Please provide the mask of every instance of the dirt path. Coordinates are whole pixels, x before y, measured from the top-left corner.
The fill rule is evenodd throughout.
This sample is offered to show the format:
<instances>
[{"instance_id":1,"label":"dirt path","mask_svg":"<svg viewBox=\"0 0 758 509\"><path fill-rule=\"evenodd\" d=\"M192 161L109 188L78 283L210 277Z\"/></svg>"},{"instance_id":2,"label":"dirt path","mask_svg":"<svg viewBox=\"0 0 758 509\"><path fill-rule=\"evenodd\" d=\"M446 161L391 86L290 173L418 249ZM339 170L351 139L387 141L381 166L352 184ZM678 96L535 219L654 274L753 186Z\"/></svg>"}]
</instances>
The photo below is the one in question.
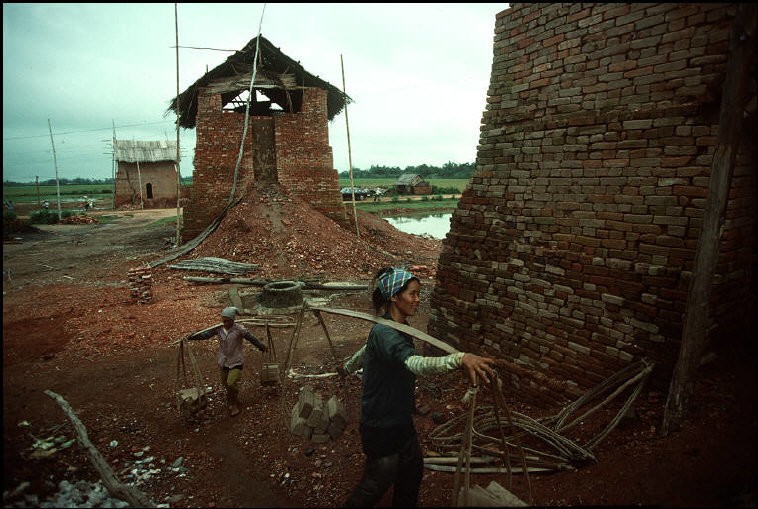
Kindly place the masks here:
<instances>
[{"instance_id":1,"label":"dirt path","mask_svg":"<svg viewBox=\"0 0 758 509\"><path fill-rule=\"evenodd\" d=\"M20 495L4 501L6 507L35 507L58 489L58 482L99 479L83 450L75 445L44 456L34 449L35 439L75 436L63 411L42 391L50 389L67 399L87 429L90 438L124 482L132 482L155 502L173 507L339 507L361 474L363 460L356 420L361 387L359 379L349 379L346 388L330 377L313 381L324 395L339 394L351 413L348 428L338 440L317 445L288 433L286 420L301 383L290 382L281 394L260 386L261 354L248 345L241 395L244 411L235 418L228 417L216 367L216 339L192 344L204 382L212 390L206 416L195 422L182 421L175 407L177 353L173 339L218 322L218 311L228 303L229 284L197 285L184 281L182 272L161 267L153 271L155 301L145 306L131 300L126 277L128 269L163 256L165 240L176 234L173 222L151 226L156 220L176 214L174 210L125 213L111 224L43 226L44 232L21 235L23 241L3 245L3 490L10 492L30 482ZM572 471L529 476L534 506L619 505L754 507L756 499L756 370L744 358L755 358L755 347L748 352L720 350L712 363L700 368L696 407L681 431L666 439L656 435L666 395L646 390L640 397L635 417L613 431L596 451L597 461ZM463 414L464 377L453 374L418 382L417 405L430 407L430 413L414 417L424 452L434 450L429 435L439 421ZM333 371L335 365L317 319L307 315L294 361L318 372ZM365 322L325 317L339 358L347 356L365 342L369 327ZM448 506L452 496L452 475L444 472L425 471L419 503L423 507ZM315 295L337 306L370 312L368 292ZM375 234L385 239L384 247L411 259L415 238L401 245L383 223L375 223ZM304 237L296 252L323 252L335 240L322 234ZM424 276L422 308L411 324L425 331L433 278ZM506 392L512 409L537 418L540 411L520 402L517 390ZM492 479L506 486L505 475L474 475L471 482L485 486ZM275 333L276 352L288 351L289 329ZM523 498L529 493L523 477L514 475L513 493ZM577 426L570 438L579 442L588 438L585 427ZM323 254L323 265L345 264L346 256L332 259ZM222 231L219 243L247 237ZM24 502L24 495L38 495L38 503ZM152 462L139 466L136 462L149 456ZM260 338L262 329L250 328Z\"/></svg>"}]
</instances>

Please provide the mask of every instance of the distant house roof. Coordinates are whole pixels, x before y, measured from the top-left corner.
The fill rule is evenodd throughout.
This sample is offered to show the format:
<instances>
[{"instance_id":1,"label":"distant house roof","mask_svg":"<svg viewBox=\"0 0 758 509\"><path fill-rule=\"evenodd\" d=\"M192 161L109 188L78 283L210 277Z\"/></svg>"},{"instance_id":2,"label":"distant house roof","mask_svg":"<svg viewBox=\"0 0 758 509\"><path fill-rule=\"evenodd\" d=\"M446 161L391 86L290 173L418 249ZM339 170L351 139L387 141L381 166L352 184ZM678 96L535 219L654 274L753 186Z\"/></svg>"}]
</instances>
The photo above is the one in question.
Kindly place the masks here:
<instances>
[{"instance_id":1,"label":"distant house roof","mask_svg":"<svg viewBox=\"0 0 758 509\"><path fill-rule=\"evenodd\" d=\"M136 163L169 161L176 162L177 158L176 142L168 141L145 141L123 140L114 140L114 147L115 158L117 162Z\"/></svg>"},{"instance_id":2,"label":"distant house roof","mask_svg":"<svg viewBox=\"0 0 758 509\"><path fill-rule=\"evenodd\" d=\"M286 106L291 99L289 92L306 88L319 88L327 90L327 117L331 121L352 99L336 87L306 71L300 63L287 56L261 35L254 89L260 90L276 104ZM235 52L225 62L206 73L177 97L172 99L166 113L175 112L179 117L179 124L185 129L194 128L196 124L198 89L210 86L214 90L221 93L223 104L227 104L245 91L249 91L252 74L252 63L255 58L258 36L249 41L243 49Z\"/></svg>"},{"instance_id":3,"label":"distant house roof","mask_svg":"<svg viewBox=\"0 0 758 509\"><path fill-rule=\"evenodd\" d=\"M423 178L418 174L413 174L407 173L409 174L401 174L396 181L394 185L408 185L413 186L419 184L423 182Z\"/></svg>"}]
</instances>

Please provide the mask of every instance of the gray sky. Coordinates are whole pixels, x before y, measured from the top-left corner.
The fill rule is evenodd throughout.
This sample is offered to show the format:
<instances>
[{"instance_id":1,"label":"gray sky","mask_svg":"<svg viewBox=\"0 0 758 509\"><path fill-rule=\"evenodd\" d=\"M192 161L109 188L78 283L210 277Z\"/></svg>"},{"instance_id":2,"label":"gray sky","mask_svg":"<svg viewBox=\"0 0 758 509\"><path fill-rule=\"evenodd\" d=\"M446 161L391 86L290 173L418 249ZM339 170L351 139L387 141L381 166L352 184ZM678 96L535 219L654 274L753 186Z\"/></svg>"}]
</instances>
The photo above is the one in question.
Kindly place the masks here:
<instances>
[{"instance_id":1,"label":"gray sky","mask_svg":"<svg viewBox=\"0 0 758 509\"><path fill-rule=\"evenodd\" d=\"M341 54L344 62L345 90L355 101L347 107L353 168L367 169L373 164L393 166L474 162L491 70L495 16L509 4L254 4L188 4L178 4L179 45L238 50L257 35L260 24L261 34L309 71L342 90ZM176 139L175 114L163 115L176 92L175 4L3 4L3 180L32 182L56 177L48 120L52 126L59 178L107 178L112 176L111 140L115 123L117 139L149 140ZM206 72L224 62L231 52L179 49L180 93ZM346 120L344 110L329 125L329 138L338 172L349 168ZM196 131L181 129L182 175L191 175Z\"/></svg>"}]
</instances>

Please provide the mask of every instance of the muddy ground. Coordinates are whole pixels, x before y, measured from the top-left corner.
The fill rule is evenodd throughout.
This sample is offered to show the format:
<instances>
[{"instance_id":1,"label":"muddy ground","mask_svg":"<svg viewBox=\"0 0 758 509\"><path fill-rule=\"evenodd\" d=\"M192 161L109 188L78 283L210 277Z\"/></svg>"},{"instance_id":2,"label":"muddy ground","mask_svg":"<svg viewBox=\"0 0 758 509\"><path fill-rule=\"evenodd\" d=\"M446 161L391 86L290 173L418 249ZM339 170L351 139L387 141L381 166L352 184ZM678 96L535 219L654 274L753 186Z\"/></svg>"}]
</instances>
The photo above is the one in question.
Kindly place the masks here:
<instances>
[{"instance_id":1,"label":"muddy ground","mask_svg":"<svg viewBox=\"0 0 758 509\"><path fill-rule=\"evenodd\" d=\"M175 407L175 391L187 384L177 373L178 348L171 343L179 336L217 322L219 310L227 304L231 284L200 285L183 279L189 273L162 266L154 269L154 301L142 305L130 298L127 271L165 255L175 233L174 223L155 224L158 218L176 215L172 209L162 211L128 211L109 224L43 226L40 233L24 233L3 246L3 475L4 506L23 503L24 495L34 494L43 500L57 491L60 480L95 480L99 477L82 448L75 444L46 453L34 447L36 438L63 437L62 444L76 435L62 408L42 391L50 389L67 400L87 429L88 436L123 481L132 483L157 504L173 507L339 507L360 476L362 460L356 422L361 381L352 377L344 387L335 376L309 380L326 396L336 394L346 405L350 419L347 430L335 441L317 445L288 433L289 411L303 380L291 378L278 388L260 385L261 354L248 346L242 393L243 413L228 417L216 373L214 340L192 344L204 384L212 388L209 406L202 418L184 421ZM694 410L680 431L664 439L658 435L666 395L646 389L638 399L635 418L625 419L595 450L597 461L568 472L513 477L512 492L535 505L654 505L670 507L754 507L756 503L756 376L754 343L725 339L701 369ZM381 249L356 247L331 225L317 228L270 209L272 224L260 228L279 232L280 246L263 239L256 225L235 217L195 255L261 262L260 276L273 279L294 278L300 270L310 278L368 283L377 266L389 261L424 266L424 296L430 293L440 244L394 232L379 220L365 218L364 241L380 239ZM425 453L433 449L429 436L439 422L463 414L464 381L459 373L419 381L416 403L430 412L415 417ZM318 320L307 314L292 362L301 372L330 373L336 365ZM364 341L370 325L360 320L327 315L326 322L338 357L348 356ZM450 506L453 474L426 470L419 503L423 507ZM371 311L368 292L313 292L305 296L334 307ZM507 400L511 408L537 418L560 410L534 408L506 387ZM291 328L275 329L273 337L280 360L290 348ZM491 479L508 486L505 474L472 474L471 483L486 486ZM427 301L411 324L424 331L429 310ZM298 238L285 233L299 228L311 231ZM572 438L582 440L581 425ZM29 486L10 496L25 481ZM263 328L250 326L262 338Z\"/></svg>"}]
</instances>

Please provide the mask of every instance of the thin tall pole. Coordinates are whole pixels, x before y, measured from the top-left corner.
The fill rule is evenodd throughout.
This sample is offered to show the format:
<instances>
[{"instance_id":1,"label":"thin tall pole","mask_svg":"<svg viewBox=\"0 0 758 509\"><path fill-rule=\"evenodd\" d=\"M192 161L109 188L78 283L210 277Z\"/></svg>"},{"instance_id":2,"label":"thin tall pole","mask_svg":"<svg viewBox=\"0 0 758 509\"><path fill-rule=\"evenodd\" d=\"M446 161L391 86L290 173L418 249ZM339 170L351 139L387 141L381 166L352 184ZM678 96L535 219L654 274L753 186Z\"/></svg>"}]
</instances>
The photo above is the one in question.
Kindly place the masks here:
<instances>
[{"instance_id":1,"label":"thin tall pole","mask_svg":"<svg viewBox=\"0 0 758 509\"><path fill-rule=\"evenodd\" d=\"M37 200L37 204L39 208L41 205L40 200L39 181L39 177L37 176L35 178L36 182Z\"/></svg>"},{"instance_id":2,"label":"thin tall pole","mask_svg":"<svg viewBox=\"0 0 758 509\"><path fill-rule=\"evenodd\" d=\"M57 159L54 144L50 119L48 119L48 122L51 140L54 162L56 181L57 194L58 216L59 222L62 218L60 190L59 179L58 174Z\"/></svg>"},{"instance_id":3,"label":"thin tall pole","mask_svg":"<svg viewBox=\"0 0 758 509\"><path fill-rule=\"evenodd\" d=\"M112 208L115 212L115 198L117 189L116 182L116 175L115 170L116 162L115 149L116 141L115 122L112 118L113 131L112 146L113 157L112 155L112 178L113 182L112 203Z\"/></svg>"},{"instance_id":4,"label":"thin tall pole","mask_svg":"<svg viewBox=\"0 0 758 509\"><path fill-rule=\"evenodd\" d=\"M353 209L357 236L360 240L360 234L355 201L355 190L353 176L352 166L351 147L349 129L348 112L347 99L345 102L345 112L347 136L349 161L349 173L352 197ZM345 84L344 65L342 55L340 55L342 72L343 90L343 94L347 97Z\"/></svg>"},{"instance_id":5,"label":"thin tall pole","mask_svg":"<svg viewBox=\"0 0 758 509\"><path fill-rule=\"evenodd\" d=\"M136 161L136 162L138 174L139 192L139 196L140 200L141 210L144 210L143 192L142 187L141 174L139 164L139 160Z\"/></svg>"},{"instance_id":6,"label":"thin tall pole","mask_svg":"<svg viewBox=\"0 0 758 509\"><path fill-rule=\"evenodd\" d=\"M177 196L176 209L176 239L175 244L177 247L180 243L180 208L181 188L180 165L180 139L179 106L179 52L178 29L178 10L177 3L175 3L175 31L176 53L176 98L177 103L176 120L176 165L175 163Z\"/></svg>"}]
</instances>

